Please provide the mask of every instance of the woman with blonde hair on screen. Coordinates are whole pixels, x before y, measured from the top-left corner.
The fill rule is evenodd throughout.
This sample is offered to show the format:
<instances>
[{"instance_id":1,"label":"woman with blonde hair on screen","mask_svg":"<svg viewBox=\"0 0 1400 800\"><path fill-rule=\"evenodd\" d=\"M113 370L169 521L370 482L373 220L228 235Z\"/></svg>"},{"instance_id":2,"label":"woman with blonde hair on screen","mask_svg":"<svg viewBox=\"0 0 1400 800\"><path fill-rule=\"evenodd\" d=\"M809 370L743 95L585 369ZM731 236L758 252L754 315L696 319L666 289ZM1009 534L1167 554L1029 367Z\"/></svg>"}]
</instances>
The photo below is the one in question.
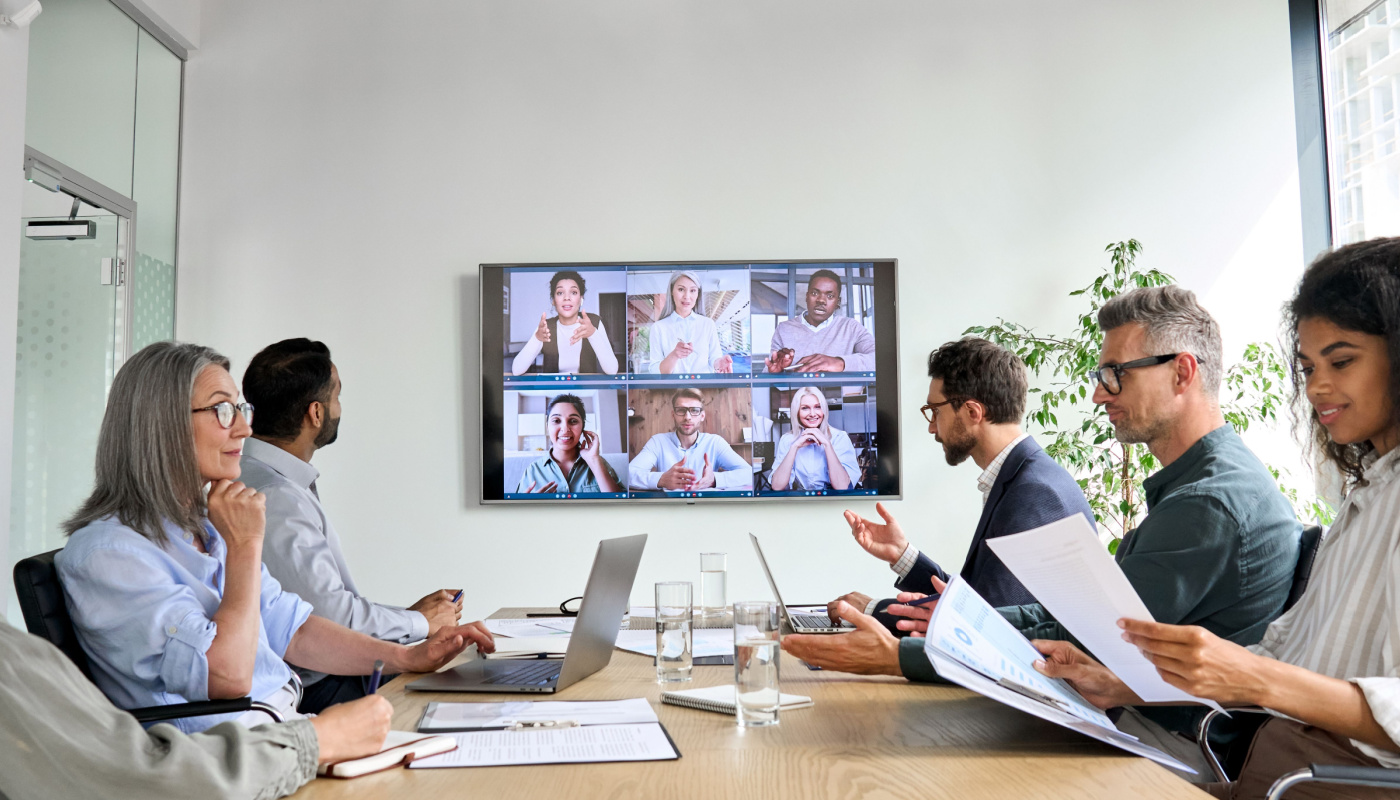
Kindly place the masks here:
<instances>
[{"instance_id":1,"label":"woman with blonde hair on screen","mask_svg":"<svg viewBox=\"0 0 1400 800\"><path fill-rule=\"evenodd\" d=\"M772 472L771 485L774 491L784 491L794 488L805 490L844 490L855 488L862 473L849 434L829 425L829 406L821 390L813 385L796 390L790 408L792 431L782 436L775 449L776 466Z\"/></svg>"},{"instance_id":2,"label":"woman with blonde hair on screen","mask_svg":"<svg viewBox=\"0 0 1400 800\"><path fill-rule=\"evenodd\" d=\"M649 337L649 372L656 374L691 373L732 373L732 358L722 348L714 321L703 313L703 296L699 274L689 269L672 273L668 285L666 302L661 318L651 326Z\"/></svg>"}]
</instances>

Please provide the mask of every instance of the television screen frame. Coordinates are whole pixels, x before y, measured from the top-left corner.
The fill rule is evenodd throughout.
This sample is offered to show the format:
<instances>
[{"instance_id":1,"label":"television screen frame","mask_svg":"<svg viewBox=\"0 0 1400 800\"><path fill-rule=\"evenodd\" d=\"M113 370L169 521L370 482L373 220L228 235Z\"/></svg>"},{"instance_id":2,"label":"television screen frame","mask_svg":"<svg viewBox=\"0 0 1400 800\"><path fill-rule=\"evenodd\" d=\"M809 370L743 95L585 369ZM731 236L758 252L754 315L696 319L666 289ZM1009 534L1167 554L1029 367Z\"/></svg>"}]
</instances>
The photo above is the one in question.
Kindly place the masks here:
<instances>
[{"instance_id":1,"label":"television screen frame","mask_svg":"<svg viewBox=\"0 0 1400 800\"><path fill-rule=\"evenodd\" d=\"M480 445L476 454L480 475L478 502L482 505L528 505L568 503L611 504L653 504L742 503L805 500L898 500L903 498L902 468L901 379L899 365L898 258L802 258L796 259L484 263L478 265L480 369L477 377ZM604 376L555 374L511 378L502 367L507 350L510 299L507 277L511 271L551 272L576 269L582 274L610 270L640 273L695 269L763 271L762 266L783 267L796 282L798 270L857 267L871 269L870 307L875 340L875 368L858 380L876 388L874 402L878 489L805 491L796 489L778 493L753 489L746 494L731 492L678 492L660 496L649 492L642 496L631 494L626 473L618 473L624 491L614 495L586 494L532 498L505 491L506 462L505 431L507 393L536 394L547 387L553 395L573 388L589 390L591 401L601 399L591 392L623 388L640 392L678 383L677 379L661 379L629 372L628 331L608 331L610 340L624 342L623 357L616 374ZM808 385L839 388L852 373L792 373L795 380L783 381L764 372L736 370L731 378L709 373L700 376L695 386L716 388L736 384L751 386L750 404L761 387ZM842 285L843 305L848 305L855 288ZM756 344L751 326L748 330L751 352ZM585 300L598 295L590 284ZM869 391L860 398L869 405Z\"/></svg>"}]
</instances>

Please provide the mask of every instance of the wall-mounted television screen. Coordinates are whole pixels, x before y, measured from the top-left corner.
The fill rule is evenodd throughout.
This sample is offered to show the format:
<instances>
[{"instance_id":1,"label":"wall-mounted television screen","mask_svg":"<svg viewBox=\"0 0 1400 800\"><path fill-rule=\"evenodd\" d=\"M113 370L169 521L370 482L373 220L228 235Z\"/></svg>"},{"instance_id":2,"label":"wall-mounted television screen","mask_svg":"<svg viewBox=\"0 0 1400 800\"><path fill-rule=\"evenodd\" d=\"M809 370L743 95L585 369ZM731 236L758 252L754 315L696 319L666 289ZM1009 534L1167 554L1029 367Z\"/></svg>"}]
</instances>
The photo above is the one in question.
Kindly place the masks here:
<instances>
[{"instance_id":1,"label":"wall-mounted television screen","mask_svg":"<svg viewBox=\"0 0 1400 800\"><path fill-rule=\"evenodd\" d=\"M898 345L895 259L740 262L481 264L482 502L694 501L900 495Z\"/></svg>"}]
</instances>

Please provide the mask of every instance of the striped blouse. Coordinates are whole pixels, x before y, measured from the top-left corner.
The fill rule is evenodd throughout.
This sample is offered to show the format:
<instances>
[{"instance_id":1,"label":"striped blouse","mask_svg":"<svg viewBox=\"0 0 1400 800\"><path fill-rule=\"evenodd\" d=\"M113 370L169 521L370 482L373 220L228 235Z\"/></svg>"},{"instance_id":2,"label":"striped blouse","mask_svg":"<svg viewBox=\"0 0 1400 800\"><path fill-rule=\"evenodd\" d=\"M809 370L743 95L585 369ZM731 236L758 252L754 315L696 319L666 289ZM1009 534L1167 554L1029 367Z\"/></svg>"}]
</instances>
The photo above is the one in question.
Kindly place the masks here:
<instances>
[{"instance_id":1,"label":"striped blouse","mask_svg":"<svg viewBox=\"0 0 1400 800\"><path fill-rule=\"evenodd\" d=\"M1400 528L1400 447L1375 460L1366 469L1362 481L1350 491L1319 549L1309 585L1296 605L1269 626L1261 642L1249 648L1255 653L1332 677L1351 681L1360 687L1373 715L1394 742L1400 742L1400 661L1395 646L1400 643ZM1352 744L1387 767L1400 768L1400 744L1388 752L1354 740Z\"/></svg>"}]
</instances>

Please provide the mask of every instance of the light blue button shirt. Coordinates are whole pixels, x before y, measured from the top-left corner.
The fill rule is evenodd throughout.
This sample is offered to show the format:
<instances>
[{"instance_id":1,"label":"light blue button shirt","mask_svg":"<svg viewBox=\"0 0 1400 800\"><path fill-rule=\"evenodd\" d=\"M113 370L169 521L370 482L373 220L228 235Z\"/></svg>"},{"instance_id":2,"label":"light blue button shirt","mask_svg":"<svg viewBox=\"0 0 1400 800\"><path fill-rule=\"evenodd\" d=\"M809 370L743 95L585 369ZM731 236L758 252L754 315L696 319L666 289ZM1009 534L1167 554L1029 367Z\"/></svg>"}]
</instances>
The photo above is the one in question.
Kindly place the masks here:
<instances>
[{"instance_id":1,"label":"light blue button shirt","mask_svg":"<svg viewBox=\"0 0 1400 800\"><path fill-rule=\"evenodd\" d=\"M685 341L693 347L691 354L679 360L672 373L714 373L714 363L725 355L718 337L716 325L710 318L693 311L687 318L673 313L654 323L649 331L649 373L661 373L661 363L671 352L678 342Z\"/></svg>"},{"instance_id":2,"label":"light blue button shirt","mask_svg":"<svg viewBox=\"0 0 1400 800\"><path fill-rule=\"evenodd\" d=\"M832 487L824 448L816 446L802 446L795 457L791 474L792 482L788 490L824 490ZM831 444L841 465L846 471L850 480L849 488L856 488L861 476L861 471L853 445L848 434L832 426L829 430ZM794 433L783 434L775 449L775 464L782 462L796 439Z\"/></svg>"},{"instance_id":3,"label":"light blue button shirt","mask_svg":"<svg viewBox=\"0 0 1400 800\"><path fill-rule=\"evenodd\" d=\"M744 461L723 438L715 434L699 432L696 442L689 449L682 449L676 432L669 432L651 437L640 453L629 463L629 481L632 488L640 490L658 490L659 477L678 462L684 460L686 467L694 471L698 478L704 467L704 458L707 454L716 481L713 489L733 491L751 489L753 472L750 463Z\"/></svg>"},{"instance_id":4,"label":"light blue button shirt","mask_svg":"<svg viewBox=\"0 0 1400 800\"><path fill-rule=\"evenodd\" d=\"M207 653L215 638L216 624L211 620L221 603L226 573L227 547L214 527L205 520L209 554L200 553L189 534L167 523L167 542L164 549L111 517L90 524L73 534L55 562L78 637L90 661L94 682L119 708L132 708L207 700L209 676ZM271 696L293 679L291 670L282 658L294 635L312 612L312 606L282 588L263 567L261 579L260 606L261 621L250 696L258 700ZM238 718L239 713L176 719L170 723L189 734Z\"/></svg>"}]
</instances>

